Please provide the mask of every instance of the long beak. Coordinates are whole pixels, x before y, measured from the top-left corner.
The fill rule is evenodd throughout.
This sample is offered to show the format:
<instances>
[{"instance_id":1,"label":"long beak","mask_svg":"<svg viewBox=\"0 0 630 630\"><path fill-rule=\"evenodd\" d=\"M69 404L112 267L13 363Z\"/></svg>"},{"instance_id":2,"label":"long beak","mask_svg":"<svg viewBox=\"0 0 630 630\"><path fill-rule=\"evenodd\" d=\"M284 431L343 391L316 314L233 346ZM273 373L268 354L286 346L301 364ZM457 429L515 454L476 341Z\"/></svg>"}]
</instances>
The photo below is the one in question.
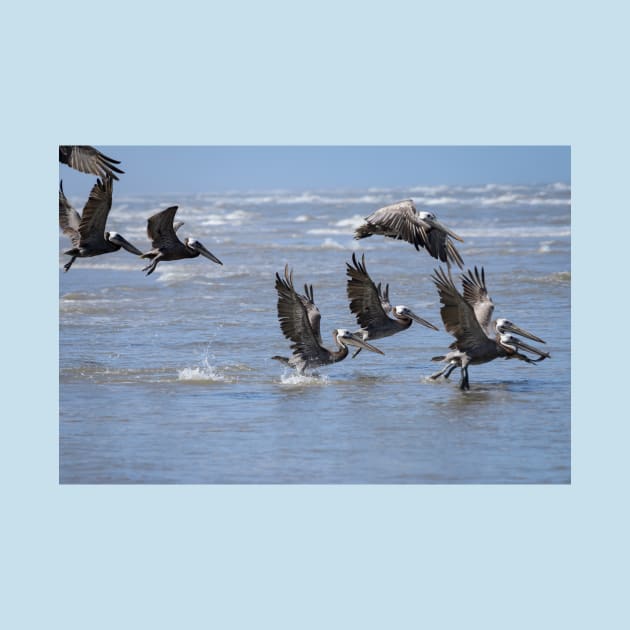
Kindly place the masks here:
<instances>
[{"instance_id":1,"label":"long beak","mask_svg":"<svg viewBox=\"0 0 630 630\"><path fill-rule=\"evenodd\" d=\"M436 220L424 219L425 222L429 224L432 228L436 229L445 233L456 240L460 242L464 242L462 238L456 234L451 230L438 221Z\"/></svg>"},{"instance_id":2,"label":"long beak","mask_svg":"<svg viewBox=\"0 0 630 630\"><path fill-rule=\"evenodd\" d=\"M194 248L202 255L214 262L221 265L223 264L222 262L201 244L200 243Z\"/></svg>"},{"instance_id":3,"label":"long beak","mask_svg":"<svg viewBox=\"0 0 630 630\"><path fill-rule=\"evenodd\" d=\"M360 335L355 333L351 333L351 334L343 338L347 344L355 346L359 348L368 350L379 354L384 355L384 352L368 343L364 341Z\"/></svg>"},{"instance_id":4,"label":"long beak","mask_svg":"<svg viewBox=\"0 0 630 630\"><path fill-rule=\"evenodd\" d=\"M513 324L510 326L505 325L505 329L513 333L527 338L534 341L541 343L546 343L545 341L531 333Z\"/></svg>"},{"instance_id":5,"label":"long beak","mask_svg":"<svg viewBox=\"0 0 630 630\"><path fill-rule=\"evenodd\" d=\"M531 352L543 358L550 358L550 354L546 352L540 350L526 343L519 339L515 339L511 341L517 346L517 348Z\"/></svg>"},{"instance_id":6,"label":"long beak","mask_svg":"<svg viewBox=\"0 0 630 630\"><path fill-rule=\"evenodd\" d=\"M427 327L437 331L440 329L434 325L426 320L418 316L414 313L408 309L407 313L414 321Z\"/></svg>"},{"instance_id":7,"label":"long beak","mask_svg":"<svg viewBox=\"0 0 630 630\"><path fill-rule=\"evenodd\" d=\"M134 246L123 237L119 234L111 238L111 241L119 245L127 251L136 255L141 256L142 252Z\"/></svg>"}]
</instances>

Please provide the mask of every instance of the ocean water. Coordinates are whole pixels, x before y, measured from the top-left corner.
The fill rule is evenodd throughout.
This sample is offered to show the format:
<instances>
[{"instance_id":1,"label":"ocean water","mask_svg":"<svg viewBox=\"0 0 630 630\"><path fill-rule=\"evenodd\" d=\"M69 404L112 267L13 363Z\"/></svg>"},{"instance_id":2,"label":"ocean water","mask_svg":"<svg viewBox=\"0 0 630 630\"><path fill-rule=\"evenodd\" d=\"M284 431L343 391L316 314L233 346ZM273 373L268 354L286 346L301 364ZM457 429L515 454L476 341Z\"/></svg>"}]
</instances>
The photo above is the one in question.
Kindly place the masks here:
<instances>
[{"instance_id":1,"label":"ocean water","mask_svg":"<svg viewBox=\"0 0 630 630\"><path fill-rule=\"evenodd\" d=\"M225 263L221 267L204 258L161 263L149 278L140 271L146 262L124 251L88 259L77 259L68 273L63 272L69 241L60 234L59 277L59 474L61 483L322 483L385 484L456 483L571 483L570 342L571 227L569 186L560 183L536 186L421 187L408 189L286 192L275 191L167 196L120 197L115 194L108 225L144 251L151 248L145 231L147 216L169 205L179 205L180 237L195 236ZM459 369L445 382L426 378L441 367L430 358L445 352L452 339L441 324L438 295L430 277L438 262L407 243L376 237L355 241L352 232L365 216L382 205L412 197L419 209L429 209L466 241L456 245L468 267L483 266L496 317L506 317L546 340L552 358L535 365L503 360L469 368L471 391L458 390ZM440 328L439 333L415 324L400 334L374 342L386 355L367 353L321 369L314 376L299 376L270 357L277 354L288 356L290 342L283 337L277 319L274 277L287 263L293 268L296 288L311 282L322 317L322 338L331 348L333 328L358 328L347 302L345 266L354 252L365 253L367 268L375 282L389 283L392 304L405 304ZM85 202L65 191L71 202L80 210Z\"/></svg>"}]
</instances>

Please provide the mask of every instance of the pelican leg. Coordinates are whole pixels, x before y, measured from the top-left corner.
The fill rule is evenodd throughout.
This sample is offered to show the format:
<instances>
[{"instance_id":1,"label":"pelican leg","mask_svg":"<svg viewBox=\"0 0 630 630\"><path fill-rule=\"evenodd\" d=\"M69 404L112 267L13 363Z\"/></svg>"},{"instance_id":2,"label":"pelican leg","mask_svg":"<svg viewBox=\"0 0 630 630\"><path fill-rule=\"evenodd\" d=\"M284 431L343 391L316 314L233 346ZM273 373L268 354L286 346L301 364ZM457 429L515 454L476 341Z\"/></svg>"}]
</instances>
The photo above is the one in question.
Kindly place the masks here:
<instances>
[{"instance_id":1,"label":"pelican leg","mask_svg":"<svg viewBox=\"0 0 630 630\"><path fill-rule=\"evenodd\" d=\"M468 390L471 388L469 387L468 370L467 365L463 365L461 369L461 370L462 377L459 386L460 390Z\"/></svg>"},{"instance_id":2,"label":"pelican leg","mask_svg":"<svg viewBox=\"0 0 630 630\"><path fill-rule=\"evenodd\" d=\"M428 377L432 380L434 380L438 378L446 372L450 366L450 364L447 364L444 368Z\"/></svg>"},{"instance_id":3,"label":"pelican leg","mask_svg":"<svg viewBox=\"0 0 630 630\"><path fill-rule=\"evenodd\" d=\"M161 254L158 254L147 267L143 268L142 271L146 271L147 276L151 274L155 269L158 263L161 259Z\"/></svg>"},{"instance_id":4,"label":"pelican leg","mask_svg":"<svg viewBox=\"0 0 630 630\"><path fill-rule=\"evenodd\" d=\"M64 265L64 272L66 272L69 270L76 258L76 256L73 256L69 262Z\"/></svg>"},{"instance_id":5,"label":"pelican leg","mask_svg":"<svg viewBox=\"0 0 630 630\"><path fill-rule=\"evenodd\" d=\"M444 375L444 378L448 378L453 370L457 367L457 363L454 361L450 361L444 368L428 377L432 380L434 380L443 375Z\"/></svg>"}]
</instances>

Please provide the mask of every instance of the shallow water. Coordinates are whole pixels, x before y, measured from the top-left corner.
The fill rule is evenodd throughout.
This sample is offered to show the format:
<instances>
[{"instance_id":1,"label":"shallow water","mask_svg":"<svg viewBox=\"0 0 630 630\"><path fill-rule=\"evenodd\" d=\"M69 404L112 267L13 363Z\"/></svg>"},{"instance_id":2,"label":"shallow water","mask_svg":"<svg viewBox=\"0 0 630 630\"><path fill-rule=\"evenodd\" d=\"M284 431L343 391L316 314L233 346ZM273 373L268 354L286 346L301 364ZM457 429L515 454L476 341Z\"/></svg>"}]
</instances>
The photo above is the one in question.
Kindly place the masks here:
<instances>
[{"instance_id":1,"label":"shallow water","mask_svg":"<svg viewBox=\"0 0 630 630\"><path fill-rule=\"evenodd\" d=\"M570 189L559 184L543 186L493 186L340 192L212 194L172 198L115 198L108 225L146 252L146 217L166 205L179 204L180 237L195 236L224 262L222 267L203 258L161 263L149 278L140 271L145 262L124 251L76 262L68 273L62 273L68 241L60 235L60 482L65 483L570 483ZM427 207L466 241L457 246L468 267L483 266L497 317L507 317L545 339L552 358L535 365L503 360L470 368L471 391L459 391L457 370L447 382L426 379L440 367L429 359L444 352L453 338L442 329L437 292L430 278L437 261L406 243L375 237L355 242L352 233L363 217L384 204L411 197L419 207ZM374 342L386 356L363 351L359 356L319 370L318 376L300 377L269 357L289 354L289 343L282 335L277 321L274 276L287 262L294 270L296 287L312 282L322 317L322 337L331 348L333 328L357 328L346 299L345 266L354 252L366 254L367 268L375 282L389 283L392 304L404 304L441 328L439 333L415 324L404 333ZM77 208L84 203L65 192Z\"/></svg>"}]
</instances>

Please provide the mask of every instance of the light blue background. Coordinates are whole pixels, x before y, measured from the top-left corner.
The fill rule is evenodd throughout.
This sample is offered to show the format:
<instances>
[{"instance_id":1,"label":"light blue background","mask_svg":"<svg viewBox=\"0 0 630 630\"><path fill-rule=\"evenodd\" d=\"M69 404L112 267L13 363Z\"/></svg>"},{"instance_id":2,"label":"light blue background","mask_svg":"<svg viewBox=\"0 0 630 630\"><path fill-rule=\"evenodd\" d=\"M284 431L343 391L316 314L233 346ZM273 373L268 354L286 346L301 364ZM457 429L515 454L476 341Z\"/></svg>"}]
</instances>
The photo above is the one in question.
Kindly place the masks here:
<instances>
[{"instance_id":1,"label":"light blue background","mask_svg":"<svg viewBox=\"0 0 630 630\"><path fill-rule=\"evenodd\" d=\"M201 9L203 3L113 2L94 6L76 1L4 7L3 71L4 321L2 477L3 491L3 627L12 628L418 628L627 628L628 498L625 360L609 357L626 325L627 277L617 285L622 253L627 250L627 19L617 2L598 2L596 9L565 2L533 2L510 6L504 2L384 3L321 2L300 10L295 2L232 2ZM57 144L572 144L573 238L573 482L571 486L343 487L78 487L58 485L58 307Z\"/></svg>"}]
</instances>

